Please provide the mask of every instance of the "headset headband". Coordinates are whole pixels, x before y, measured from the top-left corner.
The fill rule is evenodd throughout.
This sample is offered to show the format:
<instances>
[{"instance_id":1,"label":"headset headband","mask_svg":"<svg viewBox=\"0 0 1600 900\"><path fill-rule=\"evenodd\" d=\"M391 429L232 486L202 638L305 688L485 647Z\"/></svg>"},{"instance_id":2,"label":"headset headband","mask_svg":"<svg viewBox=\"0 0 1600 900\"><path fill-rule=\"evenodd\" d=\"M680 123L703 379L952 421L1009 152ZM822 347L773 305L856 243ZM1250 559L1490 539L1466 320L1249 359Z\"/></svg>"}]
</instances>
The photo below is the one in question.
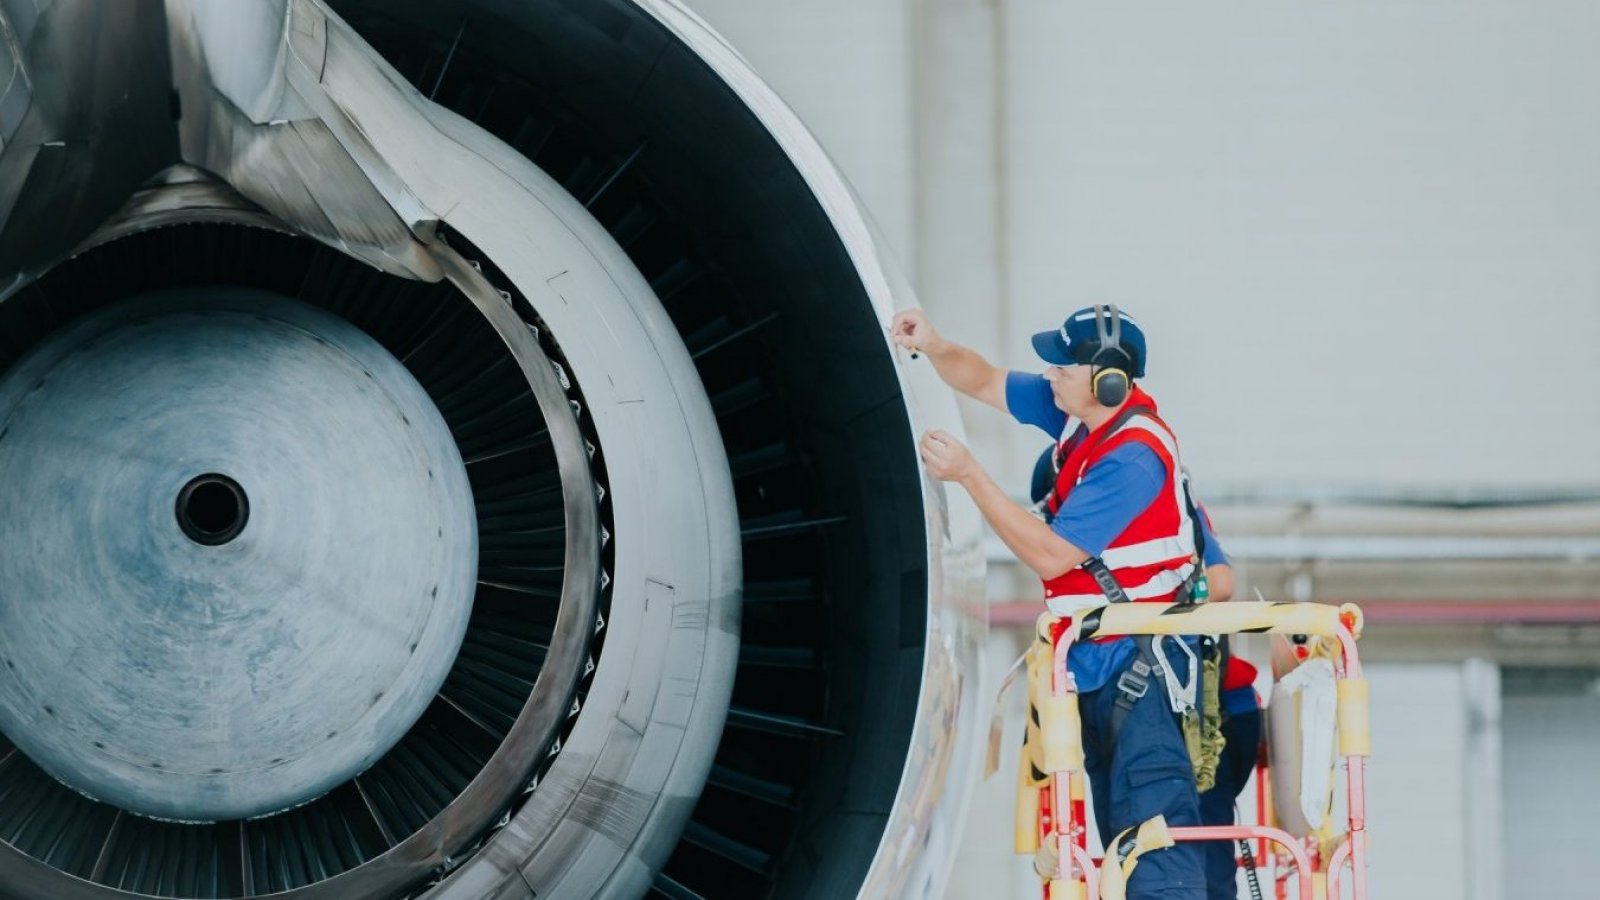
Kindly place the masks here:
<instances>
[{"instance_id":1,"label":"headset headband","mask_svg":"<svg viewBox=\"0 0 1600 900\"><path fill-rule=\"evenodd\" d=\"M1115 304L1096 304L1094 308L1097 334L1101 352L1108 350L1116 350L1126 358L1128 354L1120 347L1121 317ZM1109 316L1109 327L1106 321Z\"/></svg>"}]
</instances>

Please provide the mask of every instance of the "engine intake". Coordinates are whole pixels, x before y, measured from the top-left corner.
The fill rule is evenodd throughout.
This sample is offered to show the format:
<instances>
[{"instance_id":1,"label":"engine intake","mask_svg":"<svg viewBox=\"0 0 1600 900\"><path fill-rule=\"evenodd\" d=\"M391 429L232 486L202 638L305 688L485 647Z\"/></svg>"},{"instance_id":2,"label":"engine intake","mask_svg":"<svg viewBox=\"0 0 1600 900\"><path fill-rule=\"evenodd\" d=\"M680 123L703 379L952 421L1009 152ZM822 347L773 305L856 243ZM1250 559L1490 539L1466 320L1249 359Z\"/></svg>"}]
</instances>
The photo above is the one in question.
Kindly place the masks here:
<instances>
[{"instance_id":1,"label":"engine intake","mask_svg":"<svg viewBox=\"0 0 1600 900\"><path fill-rule=\"evenodd\" d=\"M31 80L15 79L1 103L26 112L0 122L0 192L11 210L0 239L9 285L0 300L0 430L34 415L36 436L0 434L0 485L10 485L8 539L49 549L30 563L0 552L0 616L41 616L20 597L75 596L40 619L28 652L6 650L0 692L0 891L23 898L198 897L840 897L900 871L879 852L904 779L902 815L925 827L950 762L965 635L946 644L929 687L930 527L946 527L924 503L906 395L881 330L882 271L862 258L871 237L849 231L727 73L726 48L676 5L664 2L263 2L246 12L193 0L117 4L56 0L34 18L0 1ZM44 359L93 357L91 333L128 352L122 371L175 411L210 410L171 430L90 388L22 399ZM106 616L127 577L97 564L91 549L124 541L136 569L192 589L157 614L188 623L175 634L154 615ZM218 630L206 618L255 597L286 625ZM135 421L97 444L62 440L73 418ZM189 322L189 338L137 339L147 321ZM228 725L225 739L193 745L196 710ZM61 468L85 474L85 488L50 510ZM287 327L305 354L281 365L265 353ZM162 473L116 489L119 459ZM124 760L143 781L94 775L110 759ZM44 714L30 685L48 684L65 699ZM43 237L18 219L44 209L56 216ZM265 548L281 536L323 567ZM912 745L920 701L937 726ZM194 452L196 435L231 445L228 452ZM177 561L215 568L211 580L188 578ZM80 59L112 33L117 52Z\"/></svg>"}]
</instances>

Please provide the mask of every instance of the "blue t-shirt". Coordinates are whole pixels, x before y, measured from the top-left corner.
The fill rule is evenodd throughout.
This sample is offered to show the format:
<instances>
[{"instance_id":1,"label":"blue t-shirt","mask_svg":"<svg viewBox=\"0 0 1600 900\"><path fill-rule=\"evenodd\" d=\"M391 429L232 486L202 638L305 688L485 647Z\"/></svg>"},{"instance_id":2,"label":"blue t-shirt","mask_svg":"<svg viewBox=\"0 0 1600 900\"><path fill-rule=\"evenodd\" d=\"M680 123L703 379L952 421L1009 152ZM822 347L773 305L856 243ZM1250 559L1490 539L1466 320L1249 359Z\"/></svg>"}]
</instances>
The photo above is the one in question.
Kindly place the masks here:
<instances>
[{"instance_id":1,"label":"blue t-shirt","mask_svg":"<svg viewBox=\"0 0 1600 900\"><path fill-rule=\"evenodd\" d=\"M1155 500L1166 480L1166 468L1153 450L1142 444L1129 442L1106 454L1087 472L1051 521L1052 528L1059 536L1093 556L1099 556L1122 531ZM1043 376L1013 371L1007 377L1006 395L1009 412L1021 423L1035 425L1059 441L1067 422L1067 414L1056 407L1050 386Z\"/></svg>"},{"instance_id":2,"label":"blue t-shirt","mask_svg":"<svg viewBox=\"0 0 1600 900\"><path fill-rule=\"evenodd\" d=\"M1208 514L1203 505L1196 502L1196 508L1204 536L1205 546L1203 555L1203 564L1207 567L1218 565L1231 565L1230 559L1225 552L1215 534Z\"/></svg>"},{"instance_id":3,"label":"blue t-shirt","mask_svg":"<svg viewBox=\"0 0 1600 900\"><path fill-rule=\"evenodd\" d=\"M1087 470L1050 523L1054 532L1091 556L1099 556L1158 496L1166 480L1166 468L1154 451L1141 443L1129 442L1109 452ZM1068 421L1067 414L1057 407L1049 384L1042 375L1014 371L1007 374L1006 391L1007 408L1019 423L1035 425L1059 441ZM1072 647L1068 663L1081 693L1100 688L1127 665L1136 650L1133 640L1125 638L1099 643L1085 642ZM1206 562L1226 558L1202 516L1206 534Z\"/></svg>"},{"instance_id":4,"label":"blue t-shirt","mask_svg":"<svg viewBox=\"0 0 1600 900\"><path fill-rule=\"evenodd\" d=\"M1220 705L1223 712L1230 716L1243 715L1260 709L1256 694L1252 685L1246 685L1231 690L1223 691L1220 700Z\"/></svg>"}]
</instances>

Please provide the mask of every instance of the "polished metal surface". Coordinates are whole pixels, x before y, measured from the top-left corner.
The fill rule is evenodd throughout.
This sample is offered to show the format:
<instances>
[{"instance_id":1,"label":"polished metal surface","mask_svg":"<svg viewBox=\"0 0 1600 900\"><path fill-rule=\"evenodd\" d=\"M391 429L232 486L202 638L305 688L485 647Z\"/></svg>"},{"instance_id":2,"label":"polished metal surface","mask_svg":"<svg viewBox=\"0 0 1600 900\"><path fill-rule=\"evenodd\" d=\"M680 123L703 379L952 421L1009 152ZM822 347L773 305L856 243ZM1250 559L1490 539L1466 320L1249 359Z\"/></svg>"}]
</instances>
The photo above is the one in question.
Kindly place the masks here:
<instances>
[{"instance_id":1,"label":"polished metal surface","mask_svg":"<svg viewBox=\"0 0 1600 900\"><path fill-rule=\"evenodd\" d=\"M166 16L160 0L133 0L109 4L76 0L4 0L0 6L5 31L0 44L0 235L0 297L45 270L86 237L142 183L179 159L166 47ZM85 52L86 39L92 40L95 52ZM93 40L94 35L114 35L115 39Z\"/></svg>"},{"instance_id":2,"label":"polished metal surface","mask_svg":"<svg viewBox=\"0 0 1600 900\"><path fill-rule=\"evenodd\" d=\"M447 896L478 897L497 884L531 882L542 895L631 896L642 890L674 841L709 770L731 685L737 643L739 548L727 466L705 396L677 333L625 256L570 195L520 155L455 115L427 102L323 6L306 0L288 2L281 77L354 165L416 233L442 221L492 260L555 332L589 401L588 410L608 457L635 463L611 466L610 498L617 527L607 648L582 717L538 789L487 848L442 888ZM625 808L606 817L605 840L594 840L595 823L573 815L573 808ZM309 182L307 191L347 182Z\"/></svg>"},{"instance_id":3,"label":"polished metal surface","mask_svg":"<svg viewBox=\"0 0 1600 900\"><path fill-rule=\"evenodd\" d=\"M979 771L991 700L980 658L988 627L983 606L983 523L973 504L958 492L952 499L945 485L923 475L928 568L928 624L915 727L891 814L858 895L863 898L940 897L964 827L966 806ZM965 433L953 395L927 366L906 366L887 341L888 323L896 310L917 306L912 286L893 261L882 235L821 145L776 93L723 38L679 0L636 0L639 7L661 22L724 80L765 126L812 191L836 229L883 328L885 352L895 357L910 422L908 442L927 429L942 429L959 436Z\"/></svg>"},{"instance_id":4,"label":"polished metal surface","mask_svg":"<svg viewBox=\"0 0 1600 900\"><path fill-rule=\"evenodd\" d=\"M918 472L912 441L927 426L960 431L953 398L924 370L899 367L880 327L912 298L848 187L801 124L718 36L676 2L612 0L550 5L500 2L341 4L396 26L430 54L423 89L318 0L171 0L110 5L63 0L42 7L0 0L11 33L45 35L11 43L28 92L15 130L0 107L1 301L14 303L51 264L186 222L243 225L305 237L398 278L452 286L488 326L534 396L558 470L565 558L549 643L522 713L468 785L404 833L382 823L374 796L355 785L350 808L379 822L371 849L320 874L248 853L253 826L238 826L238 872L224 871L206 896L267 894L262 867L284 867L279 894L303 898L416 896L478 898L690 896L672 876L717 864L723 892L753 876L778 896L936 896L951 855L987 713L977 650L982 638L977 514ZM185 475L165 501L166 525L199 550L235 552L271 521L251 478L218 463ZM109 871L132 829L119 817L76 869L42 851L0 847L0 891L28 898L84 898L174 895L180 888ZM443 102L456 62L553 73L541 88L563 108L528 134L494 122L495 83L481 103ZM560 121L591 123L621 150L558 175L534 161ZM702 264L742 298L707 322L672 273ZM38 165L66 121L98 128L70 157L93 189L78 189ZM677 263L639 245L638 225L681 213ZM664 193L636 210L604 208L635 162L645 184ZM114 33L124 40L103 62L52 68L52 61ZM754 646L740 657L741 584L755 586ZM22 241L23 218L59 209L61 229ZM782 830L733 817L751 801L780 809ZM256 633L249 638L305 664L321 653ZM221 501L216 521L178 493L193 483ZM290 812L262 823L315 843ZM250 516L229 540L230 513L247 501ZM38 725L0 723L20 746ZM404 469L379 462L370 476L386 483ZM120 79L131 87L122 98L93 87ZM407 544L384 544L402 571ZM488 359L487 348L461 348L462 360ZM40 100L52 96L89 98L65 107ZM181 396L190 378L172 375L167 384ZM151 647L161 629L132 629Z\"/></svg>"},{"instance_id":5,"label":"polished metal surface","mask_svg":"<svg viewBox=\"0 0 1600 900\"><path fill-rule=\"evenodd\" d=\"M568 503L568 573L556 636L525 717L474 786L430 825L367 867L301 891L307 897L390 891L448 863L506 800L524 790L517 777L565 714L593 621L597 536L582 441L554 433L575 413L592 417L607 454L619 460L650 458L682 477L651 484L632 466L614 466L608 502L620 522L608 579L613 598L607 644L617 662L596 673L586 716L537 791L485 852L455 875L462 884L475 870L519 880L527 876L493 865L496 850L520 858L541 845L553 878L594 886L616 874L625 894L637 891L650 870L627 865L631 841L653 840L658 866L704 780L726 705L737 638L738 539L725 462L703 393L675 331L615 244L542 172L468 124L427 103L317 3L264 4L238 20L222 4L168 3L184 159L215 174L247 203L236 205L195 177L170 178L82 243L90 247L151 225L183 221L185 193L198 199L196 219L259 215L400 275L435 281L448 271L521 362L551 426ZM470 265L430 236L443 222L491 258L560 337L574 376L588 388L589 409L577 410L539 386L558 381L547 359L527 353L530 331ZM583 853L561 849L590 828L569 816L569 804L620 791L643 802L604 845L582 838Z\"/></svg>"},{"instance_id":6,"label":"polished metal surface","mask_svg":"<svg viewBox=\"0 0 1600 900\"><path fill-rule=\"evenodd\" d=\"M244 196L291 227L394 274L432 281L443 276L412 230L437 217L410 202L407 186L385 175L381 152L367 145L336 108L330 108L319 79L372 65L371 57L357 50L349 58L330 47L326 21L316 4L300 0L257 0L243 5L202 0L169 0L167 6L177 99L185 113L178 124L183 161L214 173Z\"/></svg>"},{"instance_id":7,"label":"polished metal surface","mask_svg":"<svg viewBox=\"0 0 1600 900\"><path fill-rule=\"evenodd\" d=\"M333 315L284 298L238 291L197 291L125 301L59 332L0 378L0 576L9 600L0 610L0 728L38 763L75 790L143 815L196 822L251 817L297 806L370 766L410 728L439 689L455 657L470 613L477 566L476 526L465 469L444 422L410 374L371 338Z\"/></svg>"},{"instance_id":8,"label":"polished metal surface","mask_svg":"<svg viewBox=\"0 0 1600 900\"><path fill-rule=\"evenodd\" d=\"M206 223L242 225L291 233L290 228L241 195L226 183L202 170L186 164L178 164L164 170L146 182L84 241L75 248L75 252L82 253L150 229L171 225Z\"/></svg>"}]
</instances>

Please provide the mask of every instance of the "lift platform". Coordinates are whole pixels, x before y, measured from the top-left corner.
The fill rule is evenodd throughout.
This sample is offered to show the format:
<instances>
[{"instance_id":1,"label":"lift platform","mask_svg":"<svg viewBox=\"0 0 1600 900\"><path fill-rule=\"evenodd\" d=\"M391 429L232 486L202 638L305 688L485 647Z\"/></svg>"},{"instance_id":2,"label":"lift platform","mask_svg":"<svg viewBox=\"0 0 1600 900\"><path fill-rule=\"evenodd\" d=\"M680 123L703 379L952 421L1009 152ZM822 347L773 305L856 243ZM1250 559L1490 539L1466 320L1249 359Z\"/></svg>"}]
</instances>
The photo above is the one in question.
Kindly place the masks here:
<instances>
[{"instance_id":1,"label":"lift platform","mask_svg":"<svg viewBox=\"0 0 1600 900\"><path fill-rule=\"evenodd\" d=\"M1087 798L1078 696L1066 660L1073 643L1091 638L1137 635L1273 634L1306 636L1311 643L1301 646L1301 659L1320 652L1331 661L1335 680L1336 754L1341 759L1347 799L1342 833L1326 822L1313 833L1294 834L1274 822L1267 784L1272 768L1257 764L1258 822L1251 825L1168 827L1158 818L1139 831L1142 841L1153 847L1180 841L1253 841L1263 848L1272 843L1276 851L1261 854L1278 900L1288 900L1291 883L1299 900L1341 898L1343 874L1348 866L1353 900L1367 899L1367 844L1365 798L1365 760L1370 754L1368 684L1361 671L1357 647L1363 617L1358 606L1289 602L1232 602L1186 605L1130 603L1090 607L1069 618L1046 613L1038 619L1035 641L1026 655L1029 709L1019 771L1015 850L1035 856L1045 900L1122 900L1126 876L1133 866L1111 854L1103 861L1089 855L1085 804Z\"/></svg>"}]
</instances>

